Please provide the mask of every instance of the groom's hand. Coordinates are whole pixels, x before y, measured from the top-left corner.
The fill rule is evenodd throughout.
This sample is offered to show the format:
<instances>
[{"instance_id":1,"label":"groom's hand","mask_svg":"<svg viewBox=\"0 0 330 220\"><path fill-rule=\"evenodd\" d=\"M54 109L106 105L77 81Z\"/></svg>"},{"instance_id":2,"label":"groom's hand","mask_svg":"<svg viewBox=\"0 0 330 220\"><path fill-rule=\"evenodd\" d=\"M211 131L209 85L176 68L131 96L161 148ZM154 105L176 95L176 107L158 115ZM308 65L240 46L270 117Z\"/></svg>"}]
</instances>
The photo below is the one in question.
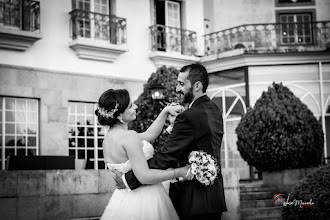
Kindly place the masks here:
<instances>
[{"instance_id":1,"label":"groom's hand","mask_svg":"<svg viewBox=\"0 0 330 220\"><path fill-rule=\"evenodd\" d=\"M112 172L114 175L114 180L116 183L116 188L119 189L125 189L126 187L122 179L122 175L124 174L116 170L112 170Z\"/></svg>"}]
</instances>

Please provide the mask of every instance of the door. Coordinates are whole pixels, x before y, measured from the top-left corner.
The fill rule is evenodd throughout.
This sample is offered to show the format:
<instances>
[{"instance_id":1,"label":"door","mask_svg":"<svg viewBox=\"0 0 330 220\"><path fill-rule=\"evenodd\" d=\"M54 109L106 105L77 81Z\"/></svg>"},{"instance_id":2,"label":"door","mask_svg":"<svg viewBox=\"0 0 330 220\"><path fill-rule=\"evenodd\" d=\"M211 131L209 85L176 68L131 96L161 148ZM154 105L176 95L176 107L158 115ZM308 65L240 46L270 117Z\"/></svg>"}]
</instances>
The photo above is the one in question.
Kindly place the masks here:
<instances>
[{"instance_id":1,"label":"door","mask_svg":"<svg viewBox=\"0 0 330 220\"><path fill-rule=\"evenodd\" d=\"M85 16L80 16L78 21L80 33L78 34L82 37L100 40L106 41L110 41L110 29L111 17L109 16L110 8L109 0L77 0L77 8L83 11Z\"/></svg>"},{"instance_id":2,"label":"door","mask_svg":"<svg viewBox=\"0 0 330 220\"><path fill-rule=\"evenodd\" d=\"M93 21L94 27L94 35L95 39L107 41L111 40L110 39L110 25L112 22L111 17L109 17L109 9L110 9L108 0L90 0L94 3L91 4L92 10L90 10L95 12L94 23Z\"/></svg>"},{"instance_id":3,"label":"door","mask_svg":"<svg viewBox=\"0 0 330 220\"><path fill-rule=\"evenodd\" d=\"M179 2L171 1L160 1L156 0L155 2L156 20L155 18L156 24L156 29L154 34L155 40L157 43L157 50L161 51L172 52L181 52L181 6Z\"/></svg>"},{"instance_id":4,"label":"door","mask_svg":"<svg viewBox=\"0 0 330 220\"><path fill-rule=\"evenodd\" d=\"M237 148L237 136L235 130L239 123L241 119L241 115L246 113L247 109L246 104L242 95L242 90L243 92L246 84L239 84L233 85L227 87L223 87L218 89L214 89L212 93L208 92L210 94L210 98L218 105L222 113L223 121L223 127L224 133L223 140L221 148L221 168L238 168L240 175L240 179L250 179L250 168L247 163L247 162L242 159L239 152Z\"/></svg>"},{"instance_id":5,"label":"door","mask_svg":"<svg viewBox=\"0 0 330 220\"><path fill-rule=\"evenodd\" d=\"M168 51L181 53L181 30L180 7L180 3L171 1L165 1L165 17L166 33L167 39L166 37L167 45L166 50Z\"/></svg>"}]
</instances>

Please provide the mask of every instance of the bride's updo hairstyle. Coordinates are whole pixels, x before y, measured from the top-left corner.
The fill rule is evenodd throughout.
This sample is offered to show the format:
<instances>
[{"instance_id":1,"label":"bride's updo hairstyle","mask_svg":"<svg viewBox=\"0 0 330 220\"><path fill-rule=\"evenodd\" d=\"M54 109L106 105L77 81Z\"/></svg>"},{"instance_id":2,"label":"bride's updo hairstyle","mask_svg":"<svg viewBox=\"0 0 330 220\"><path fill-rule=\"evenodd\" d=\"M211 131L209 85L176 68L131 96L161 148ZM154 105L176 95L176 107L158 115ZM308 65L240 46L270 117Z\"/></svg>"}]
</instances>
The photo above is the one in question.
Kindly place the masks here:
<instances>
[{"instance_id":1,"label":"bride's updo hairstyle","mask_svg":"<svg viewBox=\"0 0 330 220\"><path fill-rule=\"evenodd\" d=\"M98 106L96 110L95 111L96 116L98 117L98 121L101 125L113 127L113 126L120 121L117 118L120 113L123 113L128 106L130 101L130 97L128 91L125 89L120 89L116 90L110 89L104 92L100 97L98 102Z\"/></svg>"}]
</instances>

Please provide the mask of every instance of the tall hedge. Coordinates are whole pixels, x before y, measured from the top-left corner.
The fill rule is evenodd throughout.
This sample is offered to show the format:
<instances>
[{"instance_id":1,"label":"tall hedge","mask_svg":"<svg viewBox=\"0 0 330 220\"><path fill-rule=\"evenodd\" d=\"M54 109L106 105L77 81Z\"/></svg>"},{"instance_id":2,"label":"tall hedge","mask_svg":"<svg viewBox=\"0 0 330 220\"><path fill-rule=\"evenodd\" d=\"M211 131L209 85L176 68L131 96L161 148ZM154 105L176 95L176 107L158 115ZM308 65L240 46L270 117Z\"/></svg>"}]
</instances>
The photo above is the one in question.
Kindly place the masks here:
<instances>
[{"instance_id":1,"label":"tall hedge","mask_svg":"<svg viewBox=\"0 0 330 220\"><path fill-rule=\"evenodd\" d=\"M156 118L161 111L168 103L173 102L178 102L178 98L175 91L176 84L179 71L173 67L168 68L164 66L159 68L158 68L156 72L152 73L144 87L143 93L139 96L135 103L138 107L137 112L137 118L130 126L130 128L138 132L142 132L146 130L152 123ZM150 86L155 85L156 83L165 87L164 96L165 98L162 100L153 100L149 90ZM160 136L153 144L156 149L159 149L159 146L162 146L166 137L166 133L163 128L163 131ZM163 127L166 128L166 126Z\"/></svg>"},{"instance_id":2,"label":"tall hedge","mask_svg":"<svg viewBox=\"0 0 330 220\"><path fill-rule=\"evenodd\" d=\"M314 167L322 163L324 141L322 127L308 107L304 104L286 87L279 83L273 83L262 95L256 102L253 108L249 108L246 114L242 118L236 130L236 133L238 138L237 143L238 149L243 159L260 171L277 171L287 169Z\"/></svg>"},{"instance_id":3,"label":"tall hedge","mask_svg":"<svg viewBox=\"0 0 330 220\"><path fill-rule=\"evenodd\" d=\"M317 169L310 173L303 179L298 182L289 195L288 202L294 202L293 204L284 206L283 208L282 215L283 220L309 219L312 220L316 219L319 220L325 220L330 219L330 192L329 188L330 184L330 163ZM299 206L304 205L306 206Z\"/></svg>"}]
</instances>

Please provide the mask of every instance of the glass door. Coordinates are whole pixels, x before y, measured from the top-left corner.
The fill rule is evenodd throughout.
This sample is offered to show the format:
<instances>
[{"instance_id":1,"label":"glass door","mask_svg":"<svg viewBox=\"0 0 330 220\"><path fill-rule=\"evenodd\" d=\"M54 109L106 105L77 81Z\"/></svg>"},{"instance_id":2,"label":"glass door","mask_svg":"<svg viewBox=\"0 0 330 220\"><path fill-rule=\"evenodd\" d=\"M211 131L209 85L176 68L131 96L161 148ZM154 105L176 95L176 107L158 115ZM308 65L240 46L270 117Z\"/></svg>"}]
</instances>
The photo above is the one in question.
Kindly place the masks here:
<instances>
[{"instance_id":1,"label":"glass door","mask_svg":"<svg viewBox=\"0 0 330 220\"><path fill-rule=\"evenodd\" d=\"M182 44L181 40L182 40L181 20L180 9L180 3L171 1L165 1L165 15L166 35L166 44L167 42L166 49L168 51L181 53Z\"/></svg>"}]
</instances>

